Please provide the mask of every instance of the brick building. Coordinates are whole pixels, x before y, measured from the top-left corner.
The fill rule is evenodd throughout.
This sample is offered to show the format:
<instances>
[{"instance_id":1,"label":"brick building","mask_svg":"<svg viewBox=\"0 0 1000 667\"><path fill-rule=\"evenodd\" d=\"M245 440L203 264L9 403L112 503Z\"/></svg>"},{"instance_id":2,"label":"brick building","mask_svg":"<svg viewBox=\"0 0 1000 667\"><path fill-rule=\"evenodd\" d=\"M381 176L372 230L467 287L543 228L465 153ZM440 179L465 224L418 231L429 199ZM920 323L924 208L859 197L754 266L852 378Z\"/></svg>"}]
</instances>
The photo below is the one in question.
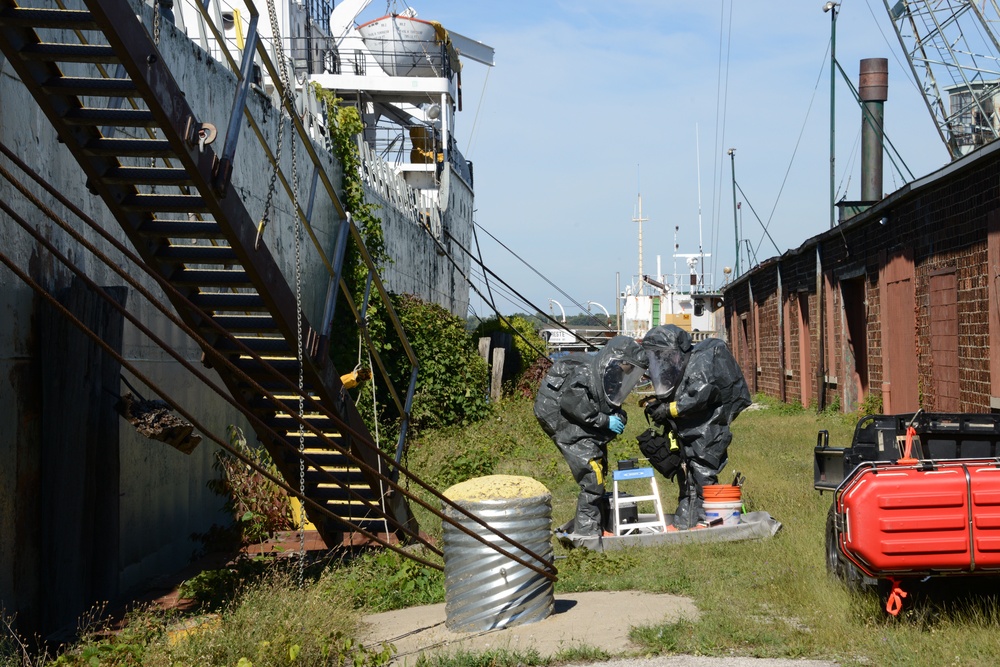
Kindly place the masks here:
<instances>
[{"instance_id":1,"label":"brick building","mask_svg":"<svg viewBox=\"0 0 1000 667\"><path fill-rule=\"evenodd\" d=\"M724 290L726 324L729 341L753 392L821 408L839 404L844 411L855 410L867 397L868 407L888 413L910 412L920 407L935 411L984 412L1000 409L1000 142L992 143L903 188L844 220L848 206L842 206L840 224L776 258L769 259L729 284Z\"/></svg>"}]
</instances>

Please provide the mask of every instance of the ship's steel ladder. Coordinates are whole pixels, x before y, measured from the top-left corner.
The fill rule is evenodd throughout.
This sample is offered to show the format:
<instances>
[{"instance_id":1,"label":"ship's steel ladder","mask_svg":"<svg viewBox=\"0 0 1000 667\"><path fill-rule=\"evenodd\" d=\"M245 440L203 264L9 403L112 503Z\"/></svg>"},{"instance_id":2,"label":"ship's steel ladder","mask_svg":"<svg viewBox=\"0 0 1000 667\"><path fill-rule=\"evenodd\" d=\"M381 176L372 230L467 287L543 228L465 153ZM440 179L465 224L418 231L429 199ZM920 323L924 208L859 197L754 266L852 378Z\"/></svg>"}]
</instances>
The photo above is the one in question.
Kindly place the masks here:
<instances>
[{"instance_id":1,"label":"ship's steel ladder","mask_svg":"<svg viewBox=\"0 0 1000 667\"><path fill-rule=\"evenodd\" d=\"M126 0L83 0L86 9L26 8L11 0L0 0L0 48L86 175L88 188L105 202L145 262L180 291L182 296L168 295L179 315L241 370L288 406L297 406L298 394L273 374L275 370L294 383L298 380L296 297L265 243L255 248L257 226L233 188L226 188L213 147L200 142L212 133L194 114L146 30ZM399 525L416 532L416 524L403 496L383 491L378 479L307 430L305 455L312 465L305 469L306 496L371 533L400 533ZM304 390L360 437L346 436L322 412L306 412L306 420L329 437L347 441L351 452L373 470L381 467L369 432L325 353L304 356ZM299 422L231 370L216 368L233 396L280 435L276 437L259 428L257 434L291 488L299 488ZM307 515L330 547L341 542L350 526L306 505ZM304 321L302 331L304 349L320 336ZM210 317L234 337L227 338L206 322ZM234 338L258 354L260 361L240 350ZM69 43L72 31L84 35L86 43ZM148 130L149 137L123 136ZM123 97L135 104L121 105Z\"/></svg>"}]
</instances>

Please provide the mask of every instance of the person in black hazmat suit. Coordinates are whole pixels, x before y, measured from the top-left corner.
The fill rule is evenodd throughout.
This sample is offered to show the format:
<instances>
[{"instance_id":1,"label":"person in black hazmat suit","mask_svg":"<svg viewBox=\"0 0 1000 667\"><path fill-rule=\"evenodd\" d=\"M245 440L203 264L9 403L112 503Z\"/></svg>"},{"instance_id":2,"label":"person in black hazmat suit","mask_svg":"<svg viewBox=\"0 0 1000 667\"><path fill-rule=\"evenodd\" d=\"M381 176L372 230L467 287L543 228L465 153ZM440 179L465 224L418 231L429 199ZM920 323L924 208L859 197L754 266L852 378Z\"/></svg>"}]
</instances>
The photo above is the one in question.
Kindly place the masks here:
<instances>
[{"instance_id":1,"label":"person in black hazmat suit","mask_svg":"<svg viewBox=\"0 0 1000 667\"><path fill-rule=\"evenodd\" d=\"M669 447L671 440L680 442L680 456L643 452L651 459L672 461L678 468L681 459L686 469L678 474L680 497L674 524L679 530L704 526L703 486L718 484L718 475L727 463L727 450L732 438L729 424L752 402L745 379L740 368L725 342L716 338L710 338L693 345L689 333L674 325L661 325L650 330L642 339L642 345L648 356L649 376L656 396L643 402L646 414L656 425L664 427L667 437L661 440L661 446Z\"/></svg>"},{"instance_id":2,"label":"person in black hazmat suit","mask_svg":"<svg viewBox=\"0 0 1000 667\"><path fill-rule=\"evenodd\" d=\"M575 518L560 530L586 536L599 536L603 533L601 507L604 494L604 482L607 471L607 444L617 435L623 432L627 418L620 405L646 372L646 353L632 337L618 335L612 338L595 354L573 353L557 360L541 383L534 405L534 413L543 430L550 436L562 453L580 490Z\"/></svg>"}]
</instances>

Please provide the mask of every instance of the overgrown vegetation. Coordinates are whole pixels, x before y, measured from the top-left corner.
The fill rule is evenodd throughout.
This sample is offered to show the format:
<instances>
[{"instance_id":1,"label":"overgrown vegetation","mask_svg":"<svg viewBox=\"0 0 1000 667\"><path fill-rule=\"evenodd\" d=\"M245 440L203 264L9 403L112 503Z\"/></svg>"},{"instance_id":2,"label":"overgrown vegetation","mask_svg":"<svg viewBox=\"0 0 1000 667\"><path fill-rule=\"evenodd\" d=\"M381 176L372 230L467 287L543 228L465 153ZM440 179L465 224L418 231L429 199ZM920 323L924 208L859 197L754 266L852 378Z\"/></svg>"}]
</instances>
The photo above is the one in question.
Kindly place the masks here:
<instances>
[{"instance_id":1,"label":"overgrown vegetation","mask_svg":"<svg viewBox=\"0 0 1000 667\"><path fill-rule=\"evenodd\" d=\"M341 101L332 92L314 84L314 89L318 97L326 106L330 147L342 167L342 187L344 208L349 212L363 239L368 252L376 266L380 267L391 260L386 251L380 218L375 214L377 207L365 200L363 186L360 175L361 160L356 141L364 128L360 115L356 107L349 105L341 105ZM344 277L351 287L352 294L358 302L367 274L356 248L350 246L345 262L348 272Z\"/></svg>"},{"instance_id":2,"label":"overgrown vegetation","mask_svg":"<svg viewBox=\"0 0 1000 667\"><path fill-rule=\"evenodd\" d=\"M252 467L226 450L218 450L212 466L220 475L207 483L210 489L226 499L226 508L234 520L235 539L242 544L260 543L282 530L292 530L294 526L289 500L284 490L257 470L267 470L276 479L281 476L267 451L262 447L251 447L240 428L232 425L227 428L230 445L258 467ZM225 529L220 529L200 537L206 542L225 536Z\"/></svg>"},{"instance_id":3,"label":"overgrown vegetation","mask_svg":"<svg viewBox=\"0 0 1000 667\"><path fill-rule=\"evenodd\" d=\"M725 480L739 470L747 477L743 493L753 508L767 511L783 525L773 539L626 549L604 554L555 546L559 576L555 594L597 590L635 590L690 596L700 611L699 619L637 627L630 634L642 655L676 654L832 659L843 665L993 665L1000 647L995 628L1000 620L1000 587L992 578L932 581L913 589L908 607L898 619L887 617L875 592L853 594L825 574L824 523L831 498L812 489L812 453L818 429L827 429L833 446L849 443L854 423L845 417L785 406L761 398L736 421ZM392 651L384 646L360 647L356 626L360 614L444 600L443 574L390 552L375 552L310 568L302 590L282 566L267 565L263 574L242 573L243 583L226 592L212 615L207 607L182 619L144 610L125 633L88 632L61 664L82 665L95 658L102 664L190 665L288 664L295 665L383 665ZM577 489L561 456L534 421L529 399L511 398L482 421L464 426L422 431L415 441L409 467L441 487L469 476L492 474L528 475L541 481L553 494L553 525L558 525L573 515ZM466 667L484 665L555 665L564 660L604 659L599 649L567 647L566 653L549 657L530 650L449 654L437 651L420 659L424 667ZM646 425L640 409L629 401L630 420L624 434L610 444L611 462L639 455L636 437ZM21 660L16 643L5 643L0 665L46 664ZM676 486L661 479L660 487L667 511L675 506ZM418 513L423 530L439 537L440 527L428 512ZM208 591L211 576L201 582Z\"/></svg>"},{"instance_id":4,"label":"overgrown vegetation","mask_svg":"<svg viewBox=\"0 0 1000 667\"><path fill-rule=\"evenodd\" d=\"M411 413L412 424L417 427L435 428L478 421L488 415L487 386L487 364L479 355L464 326L464 321L438 305L425 302L412 295L394 295L392 300L410 344L420 365L416 390ZM400 385L405 387L409 379L409 367L398 345L393 345L391 335L377 342L397 378L407 380Z\"/></svg>"},{"instance_id":5,"label":"overgrown vegetation","mask_svg":"<svg viewBox=\"0 0 1000 667\"><path fill-rule=\"evenodd\" d=\"M223 568L205 570L182 582L177 589L179 594L183 599L194 601L200 611L207 612L219 611L245 590L255 585L267 576L275 563L274 559L261 556L251 557L240 556Z\"/></svg>"},{"instance_id":6,"label":"overgrown vegetation","mask_svg":"<svg viewBox=\"0 0 1000 667\"><path fill-rule=\"evenodd\" d=\"M523 373L539 359L546 356L547 346L544 340L539 336L535 324L522 315L514 315L501 319L496 317L483 321L475 330L472 337L475 342L481 337L488 337L492 334L498 332L507 334L511 337L513 347L512 351L513 359L506 363L514 369L510 377L505 379L509 389L518 384Z\"/></svg>"},{"instance_id":7,"label":"overgrown vegetation","mask_svg":"<svg viewBox=\"0 0 1000 667\"><path fill-rule=\"evenodd\" d=\"M870 392L865 395L858 408L859 414L882 414L883 406L882 395Z\"/></svg>"},{"instance_id":8,"label":"overgrown vegetation","mask_svg":"<svg viewBox=\"0 0 1000 667\"><path fill-rule=\"evenodd\" d=\"M464 327L465 320L450 315L443 307L424 302L412 295L390 294L390 305L397 314L420 368L411 414L411 426L431 428L479 420L487 413L486 363L479 358ZM358 408L372 432L379 433L380 445L387 451L395 451L401 416L385 383L390 382L402 402L410 382L411 366L402 342L391 322L387 305L371 297L365 317L368 337L385 364L389 378L381 377L366 353L362 334L345 297L340 293L336 307L331 354L337 369L369 368L374 378L355 391ZM363 124L357 108L344 104L328 91L317 88L317 94L326 105L331 148L343 168L343 204L350 213L374 264L379 269L392 260L386 251L381 221L376 213L378 207L366 201L360 174L360 158L357 143ZM350 244L345 259L344 279L357 307L363 303L368 277L368 269L354 244Z\"/></svg>"},{"instance_id":9,"label":"overgrown vegetation","mask_svg":"<svg viewBox=\"0 0 1000 667\"><path fill-rule=\"evenodd\" d=\"M393 551L386 550L379 552L369 552L350 562L343 563L337 582L337 590L330 592L345 595L356 609L372 612L379 612L419 605L441 602L445 601L444 577L442 572L406 558ZM421 556L426 556L425 551L420 551Z\"/></svg>"},{"instance_id":10,"label":"overgrown vegetation","mask_svg":"<svg viewBox=\"0 0 1000 667\"><path fill-rule=\"evenodd\" d=\"M38 667L54 665L72 667L108 666L113 667L196 665L243 667L281 665L309 667L382 667L390 662L396 651L391 644L364 645L357 640L358 614L351 602L360 597L358 582L366 570L371 576L380 571L361 560L357 565L342 564L329 568L312 568L303 588L297 585L294 562L288 559L270 560L262 571L228 593L230 597L213 611L203 607L184 614L145 607L131 611L122 630L116 630L100 608L82 619L78 643L58 649L59 656L32 647L15 633L0 634L0 667ZM340 576L348 569L358 577L352 582ZM390 592L387 584L381 588L387 595L400 596L398 591ZM9 619L2 619L7 630L13 625ZM393 582L398 586L402 579L398 574ZM407 600L421 599L408 594Z\"/></svg>"}]
</instances>

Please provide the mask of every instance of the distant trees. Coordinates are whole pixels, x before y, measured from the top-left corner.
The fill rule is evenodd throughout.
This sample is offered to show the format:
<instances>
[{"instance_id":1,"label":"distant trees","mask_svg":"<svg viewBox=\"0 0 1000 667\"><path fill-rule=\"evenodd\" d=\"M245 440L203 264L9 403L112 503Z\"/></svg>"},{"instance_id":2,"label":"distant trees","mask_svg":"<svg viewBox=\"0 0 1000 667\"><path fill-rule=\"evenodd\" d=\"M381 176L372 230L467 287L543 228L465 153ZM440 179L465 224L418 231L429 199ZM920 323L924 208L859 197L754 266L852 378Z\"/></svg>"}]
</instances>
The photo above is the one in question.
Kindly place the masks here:
<instances>
[{"instance_id":1,"label":"distant trees","mask_svg":"<svg viewBox=\"0 0 1000 667\"><path fill-rule=\"evenodd\" d=\"M608 327L614 328L613 318L609 321L602 311L594 314L580 313L566 317L566 326L581 327L595 327L599 328ZM550 319L551 315L538 312L534 314L520 313L503 316L509 320L518 318L532 325L536 331L545 328L549 328L563 324L561 314L555 317L557 324ZM466 321L466 327L471 332L476 330L485 321L476 316L469 316ZM497 318L489 318L492 320Z\"/></svg>"}]
</instances>

